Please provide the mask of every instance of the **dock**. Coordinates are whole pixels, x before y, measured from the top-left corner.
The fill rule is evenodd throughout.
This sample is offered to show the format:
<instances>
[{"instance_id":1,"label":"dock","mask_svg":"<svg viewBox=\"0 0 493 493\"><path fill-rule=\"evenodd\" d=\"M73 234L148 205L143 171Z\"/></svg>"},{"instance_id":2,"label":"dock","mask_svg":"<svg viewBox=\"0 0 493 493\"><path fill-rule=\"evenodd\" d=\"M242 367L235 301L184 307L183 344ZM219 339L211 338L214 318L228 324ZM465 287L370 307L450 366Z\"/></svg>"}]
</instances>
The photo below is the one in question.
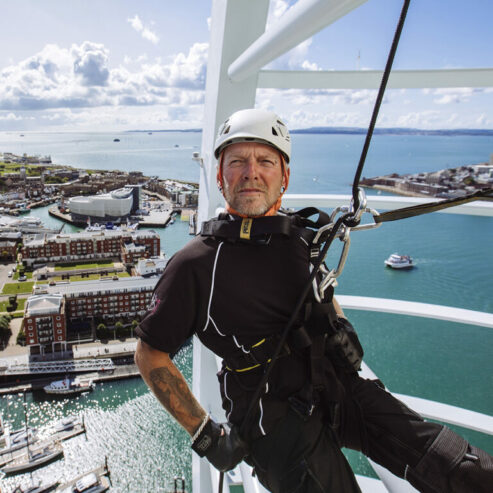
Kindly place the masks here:
<instances>
[{"instance_id":1,"label":"dock","mask_svg":"<svg viewBox=\"0 0 493 493\"><path fill-rule=\"evenodd\" d=\"M129 364L125 365L116 365L112 371L100 371L85 373L83 377L84 379L91 380L95 383L100 383L104 382L131 378L140 377L140 374L135 364ZM0 389L0 395L15 394L42 390L44 386L49 384L59 377L53 376L49 378L45 377L28 382L23 382L13 385L4 387Z\"/></svg>"}]
</instances>

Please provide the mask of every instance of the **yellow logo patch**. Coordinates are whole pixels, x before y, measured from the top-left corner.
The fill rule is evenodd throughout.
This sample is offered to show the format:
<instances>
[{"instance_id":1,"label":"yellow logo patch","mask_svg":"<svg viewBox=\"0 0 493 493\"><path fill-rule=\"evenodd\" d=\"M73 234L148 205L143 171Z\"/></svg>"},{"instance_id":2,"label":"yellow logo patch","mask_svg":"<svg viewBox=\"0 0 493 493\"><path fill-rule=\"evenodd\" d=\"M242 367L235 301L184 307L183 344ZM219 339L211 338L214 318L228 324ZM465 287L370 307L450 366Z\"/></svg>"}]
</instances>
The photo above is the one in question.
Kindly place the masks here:
<instances>
[{"instance_id":1,"label":"yellow logo patch","mask_svg":"<svg viewBox=\"0 0 493 493\"><path fill-rule=\"evenodd\" d=\"M251 218L243 218L241 225L240 232L240 238L249 240L250 238L251 229L253 221L253 219Z\"/></svg>"}]
</instances>

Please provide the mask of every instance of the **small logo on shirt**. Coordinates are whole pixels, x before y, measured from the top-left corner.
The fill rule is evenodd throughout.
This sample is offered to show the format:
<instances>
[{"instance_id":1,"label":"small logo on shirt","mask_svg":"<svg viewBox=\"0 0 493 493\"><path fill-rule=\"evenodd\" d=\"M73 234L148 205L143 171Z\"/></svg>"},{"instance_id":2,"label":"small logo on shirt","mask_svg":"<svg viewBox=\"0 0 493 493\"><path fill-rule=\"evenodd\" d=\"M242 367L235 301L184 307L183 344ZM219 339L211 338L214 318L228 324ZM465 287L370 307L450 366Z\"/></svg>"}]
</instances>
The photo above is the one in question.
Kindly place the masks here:
<instances>
[{"instance_id":1,"label":"small logo on shirt","mask_svg":"<svg viewBox=\"0 0 493 493\"><path fill-rule=\"evenodd\" d=\"M151 314L155 313L159 305L161 300L158 298L157 297L155 293L152 298L148 308L151 313Z\"/></svg>"}]
</instances>

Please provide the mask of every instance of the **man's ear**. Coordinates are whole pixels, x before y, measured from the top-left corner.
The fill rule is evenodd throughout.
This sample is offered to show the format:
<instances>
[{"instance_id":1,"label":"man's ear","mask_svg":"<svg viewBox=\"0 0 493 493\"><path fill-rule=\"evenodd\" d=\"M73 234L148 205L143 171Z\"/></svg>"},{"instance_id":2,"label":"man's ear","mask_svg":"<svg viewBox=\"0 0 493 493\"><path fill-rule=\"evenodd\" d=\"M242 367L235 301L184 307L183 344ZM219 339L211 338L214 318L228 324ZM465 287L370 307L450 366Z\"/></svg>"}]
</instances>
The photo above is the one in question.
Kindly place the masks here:
<instances>
[{"instance_id":1,"label":"man's ear","mask_svg":"<svg viewBox=\"0 0 493 493\"><path fill-rule=\"evenodd\" d=\"M282 186L286 188L289 182L290 172L290 168L287 168L284 173L282 179Z\"/></svg>"}]
</instances>

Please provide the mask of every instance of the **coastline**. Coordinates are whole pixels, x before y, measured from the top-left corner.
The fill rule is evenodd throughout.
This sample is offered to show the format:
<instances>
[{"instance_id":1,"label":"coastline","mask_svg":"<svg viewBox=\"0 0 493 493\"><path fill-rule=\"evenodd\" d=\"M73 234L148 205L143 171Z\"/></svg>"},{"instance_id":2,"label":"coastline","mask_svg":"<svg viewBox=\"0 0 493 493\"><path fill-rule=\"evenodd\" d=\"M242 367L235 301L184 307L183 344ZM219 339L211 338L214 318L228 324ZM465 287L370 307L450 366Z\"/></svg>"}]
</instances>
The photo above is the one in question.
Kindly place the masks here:
<instances>
[{"instance_id":1,"label":"coastline","mask_svg":"<svg viewBox=\"0 0 493 493\"><path fill-rule=\"evenodd\" d=\"M382 185L368 185L362 184L360 185L362 188L373 189L388 192L397 195L409 197L426 198L437 198L431 196L428 194L421 194L416 192L406 191L399 189L395 187Z\"/></svg>"}]
</instances>

